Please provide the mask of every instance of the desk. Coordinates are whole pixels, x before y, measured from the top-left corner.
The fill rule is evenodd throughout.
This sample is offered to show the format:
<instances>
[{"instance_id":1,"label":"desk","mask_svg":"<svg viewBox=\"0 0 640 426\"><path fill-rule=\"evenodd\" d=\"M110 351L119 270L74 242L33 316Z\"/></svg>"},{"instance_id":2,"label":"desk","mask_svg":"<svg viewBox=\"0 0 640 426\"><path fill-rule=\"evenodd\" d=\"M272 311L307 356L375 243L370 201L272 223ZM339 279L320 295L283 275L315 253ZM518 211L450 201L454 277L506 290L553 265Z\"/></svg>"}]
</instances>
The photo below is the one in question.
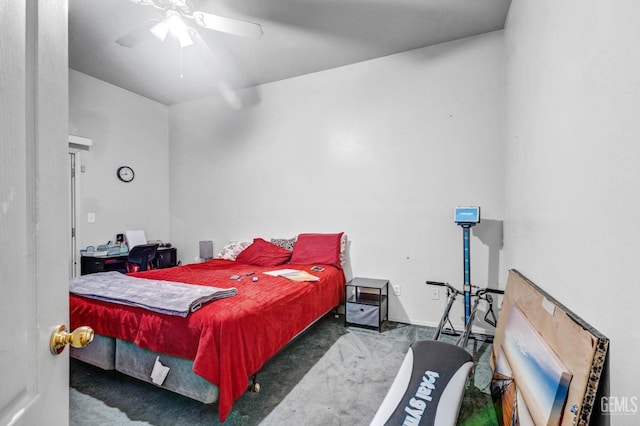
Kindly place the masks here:
<instances>
[{"instance_id":1,"label":"desk","mask_svg":"<svg viewBox=\"0 0 640 426\"><path fill-rule=\"evenodd\" d=\"M129 254L117 254L118 255L92 257L88 256L81 256L81 275L109 271L126 271L126 262ZM169 248L159 248L156 257L153 262L154 268L159 269L176 266L177 262L177 249L173 247Z\"/></svg>"}]
</instances>

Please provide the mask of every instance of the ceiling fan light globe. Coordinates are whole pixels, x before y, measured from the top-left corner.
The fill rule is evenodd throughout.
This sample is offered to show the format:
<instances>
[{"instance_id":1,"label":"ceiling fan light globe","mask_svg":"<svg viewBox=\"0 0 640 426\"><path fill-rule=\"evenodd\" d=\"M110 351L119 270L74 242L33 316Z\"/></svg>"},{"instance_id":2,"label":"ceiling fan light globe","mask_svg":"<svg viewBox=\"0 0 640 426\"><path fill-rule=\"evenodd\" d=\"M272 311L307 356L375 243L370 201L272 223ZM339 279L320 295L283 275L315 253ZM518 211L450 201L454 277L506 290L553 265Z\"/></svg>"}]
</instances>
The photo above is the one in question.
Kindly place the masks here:
<instances>
[{"instance_id":1,"label":"ceiling fan light globe","mask_svg":"<svg viewBox=\"0 0 640 426\"><path fill-rule=\"evenodd\" d=\"M165 20L172 35L179 37L181 33L186 32L186 25L178 14L172 14L168 16L166 20Z\"/></svg>"},{"instance_id":2,"label":"ceiling fan light globe","mask_svg":"<svg viewBox=\"0 0 640 426\"><path fill-rule=\"evenodd\" d=\"M194 44L193 40L190 36L186 30L185 32L178 37L179 42L181 47L186 47L190 46Z\"/></svg>"},{"instance_id":3,"label":"ceiling fan light globe","mask_svg":"<svg viewBox=\"0 0 640 426\"><path fill-rule=\"evenodd\" d=\"M170 11L167 14L168 18L164 21L167 23L168 29L171 34L178 39L181 46L182 47L190 46L194 43L191 37L189 36L186 24L177 12L169 13Z\"/></svg>"},{"instance_id":4,"label":"ceiling fan light globe","mask_svg":"<svg viewBox=\"0 0 640 426\"><path fill-rule=\"evenodd\" d=\"M154 25L150 30L151 33L157 38L161 41L165 40L169 30L169 26L166 21L167 20L163 20Z\"/></svg>"}]
</instances>

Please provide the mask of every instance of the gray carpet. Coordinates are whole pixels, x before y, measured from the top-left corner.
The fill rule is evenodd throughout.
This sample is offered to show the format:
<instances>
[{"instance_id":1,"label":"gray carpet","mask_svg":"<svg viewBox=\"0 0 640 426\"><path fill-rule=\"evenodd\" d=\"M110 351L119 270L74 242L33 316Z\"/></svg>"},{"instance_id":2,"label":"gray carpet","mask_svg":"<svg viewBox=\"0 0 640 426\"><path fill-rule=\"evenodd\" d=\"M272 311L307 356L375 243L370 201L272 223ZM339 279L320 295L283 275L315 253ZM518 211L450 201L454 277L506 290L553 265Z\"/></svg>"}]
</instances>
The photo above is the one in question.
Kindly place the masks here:
<instances>
[{"instance_id":1,"label":"gray carpet","mask_svg":"<svg viewBox=\"0 0 640 426\"><path fill-rule=\"evenodd\" d=\"M287 424L302 425L348 425L369 424L394 379L409 346L417 339L430 339L433 330L404 326L399 326L385 331L382 335L377 332L358 328L349 328L347 334L341 337L313 367L287 396L259 425L270 426ZM482 386L488 391L490 376L478 368L477 375L484 382Z\"/></svg>"},{"instance_id":2,"label":"gray carpet","mask_svg":"<svg viewBox=\"0 0 640 426\"><path fill-rule=\"evenodd\" d=\"M69 426L98 425L120 426L122 425L146 426L150 423L139 421L133 421L127 417L127 415L116 408L109 407L101 401L97 399L79 392L73 388L70 388L69 399L70 397L70 419Z\"/></svg>"},{"instance_id":3,"label":"gray carpet","mask_svg":"<svg viewBox=\"0 0 640 426\"><path fill-rule=\"evenodd\" d=\"M232 413L224 424L237 425L365 425L369 423L392 381L410 344L417 339L430 339L433 333L431 328L389 322L385 323L382 333L353 327L344 328L343 317L336 319L330 314L266 364L257 377L262 387L259 393L246 393L235 402ZM219 425L216 404L206 405L114 372L107 372L72 359L70 385L71 425L85 426L110 424L167 425ZM477 360L475 373L466 390L458 425L497 425L489 393L490 370L487 363L491 345L470 341L468 349ZM82 418L76 418L75 412L83 412ZM452 338L444 335L443 340Z\"/></svg>"},{"instance_id":4,"label":"gray carpet","mask_svg":"<svg viewBox=\"0 0 640 426\"><path fill-rule=\"evenodd\" d=\"M406 348L408 342L406 334L407 328L401 328L385 332L382 339L377 331L371 331L350 327L347 334L341 337L261 424L267 426L288 424L303 425L347 425L368 424L382 401L404 358L404 353L398 348Z\"/></svg>"}]
</instances>

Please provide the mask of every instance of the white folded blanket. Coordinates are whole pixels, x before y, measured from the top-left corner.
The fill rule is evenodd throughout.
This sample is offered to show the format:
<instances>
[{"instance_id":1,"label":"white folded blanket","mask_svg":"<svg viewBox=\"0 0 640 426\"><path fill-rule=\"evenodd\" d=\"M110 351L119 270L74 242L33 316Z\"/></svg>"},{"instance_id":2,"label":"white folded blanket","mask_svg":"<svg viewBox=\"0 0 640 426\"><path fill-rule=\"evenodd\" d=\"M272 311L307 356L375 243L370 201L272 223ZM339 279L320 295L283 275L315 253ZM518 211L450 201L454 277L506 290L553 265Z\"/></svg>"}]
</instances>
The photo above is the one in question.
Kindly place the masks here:
<instances>
[{"instance_id":1,"label":"white folded blanket","mask_svg":"<svg viewBox=\"0 0 640 426\"><path fill-rule=\"evenodd\" d=\"M198 309L205 303L222 298L234 296L237 292L236 288L222 288L132 277L116 272L104 272L85 275L70 280L70 292L80 296L131 306L136 306L160 313L184 317Z\"/></svg>"}]
</instances>

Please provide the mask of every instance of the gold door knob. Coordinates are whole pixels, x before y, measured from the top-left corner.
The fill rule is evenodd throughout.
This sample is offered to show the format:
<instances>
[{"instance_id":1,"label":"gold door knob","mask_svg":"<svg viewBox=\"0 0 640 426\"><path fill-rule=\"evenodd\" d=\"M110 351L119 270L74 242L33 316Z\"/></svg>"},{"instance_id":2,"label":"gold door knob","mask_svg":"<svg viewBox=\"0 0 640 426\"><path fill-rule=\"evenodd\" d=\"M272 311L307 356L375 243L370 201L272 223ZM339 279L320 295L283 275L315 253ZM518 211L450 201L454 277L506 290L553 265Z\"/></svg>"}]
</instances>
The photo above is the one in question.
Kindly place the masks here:
<instances>
[{"instance_id":1,"label":"gold door knob","mask_svg":"<svg viewBox=\"0 0 640 426\"><path fill-rule=\"evenodd\" d=\"M50 349L52 354L57 355L61 353L66 345L69 344L76 348L83 348L89 345L92 341L94 337L94 332L92 328L88 326L82 326L77 328L71 333L67 332L65 325L60 325L56 327L51 336L50 343Z\"/></svg>"}]
</instances>

